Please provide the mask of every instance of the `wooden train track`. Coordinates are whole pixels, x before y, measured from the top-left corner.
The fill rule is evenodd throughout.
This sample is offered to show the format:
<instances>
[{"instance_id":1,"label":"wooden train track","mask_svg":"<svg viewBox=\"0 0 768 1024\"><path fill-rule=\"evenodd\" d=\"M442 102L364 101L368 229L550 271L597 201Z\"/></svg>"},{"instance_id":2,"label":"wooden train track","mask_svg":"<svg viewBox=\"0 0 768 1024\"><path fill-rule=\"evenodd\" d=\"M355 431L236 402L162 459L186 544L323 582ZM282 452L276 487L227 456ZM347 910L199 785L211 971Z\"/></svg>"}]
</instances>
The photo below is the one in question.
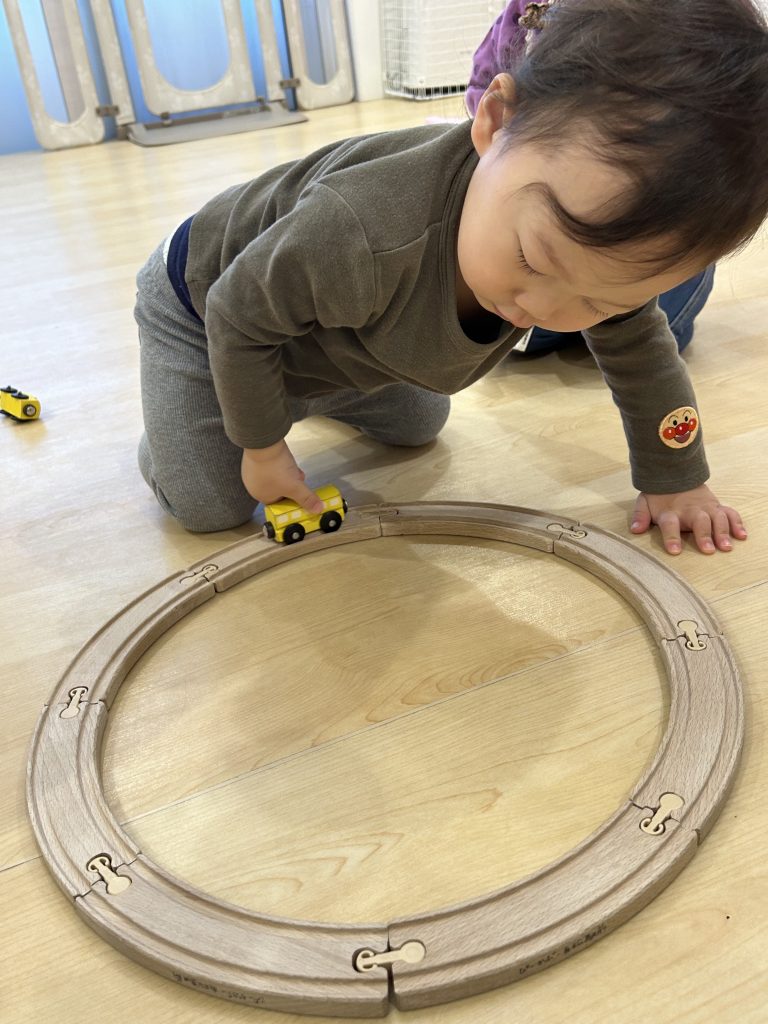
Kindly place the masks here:
<instances>
[{"instance_id":1,"label":"wooden train track","mask_svg":"<svg viewBox=\"0 0 768 1024\"><path fill-rule=\"evenodd\" d=\"M30 815L41 853L56 881L88 924L130 958L181 984L241 1004L291 1012L342 1017L384 1017L392 1001L400 1010L424 1007L472 995L527 976L577 952L617 927L655 897L689 861L722 807L736 771L743 738L743 703L739 676L727 641L708 606L681 577L628 542L599 528L544 513L498 505L429 502L353 509L338 534L314 534L298 545L281 546L256 536L231 546L154 586L117 614L78 652L41 714L30 753L27 790ZM371 925L320 924L257 914L213 898L170 876L145 856L119 825L105 799L100 774L101 741L111 704L130 669L159 636L193 609L265 569L316 550L380 537L429 534L491 539L545 551L590 571L620 593L643 617L665 663L671 698L668 725L651 765L613 815L577 847L536 873L480 898L424 914Z\"/></svg>"}]
</instances>

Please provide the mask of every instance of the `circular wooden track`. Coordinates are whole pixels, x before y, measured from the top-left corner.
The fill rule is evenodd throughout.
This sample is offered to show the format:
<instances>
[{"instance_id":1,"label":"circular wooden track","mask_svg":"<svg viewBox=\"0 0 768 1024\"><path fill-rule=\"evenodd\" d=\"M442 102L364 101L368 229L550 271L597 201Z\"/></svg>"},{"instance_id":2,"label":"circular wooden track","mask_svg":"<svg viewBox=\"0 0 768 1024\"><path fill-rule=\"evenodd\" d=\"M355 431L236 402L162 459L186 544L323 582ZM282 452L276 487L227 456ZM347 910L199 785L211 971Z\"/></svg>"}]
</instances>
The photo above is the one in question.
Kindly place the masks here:
<instances>
[{"instance_id":1,"label":"circular wooden track","mask_svg":"<svg viewBox=\"0 0 768 1024\"><path fill-rule=\"evenodd\" d=\"M710 609L687 583L655 559L609 531L544 513L498 505L426 503L353 509L338 534L315 534L287 548L256 536L229 547L148 590L107 623L75 657L41 714L30 753L27 790L30 816L44 861L81 916L106 940L138 962L184 985L238 1003L297 1013L353 1017L385 1016L392 1001L400 1009L418 1008L468 996L514 981L566 958L617 927L657 895L687 863L719 813L735 774L743 737L743 701L738 673L728 644ZM413 534L486 538L549 552L598 576L630 602L646 622L665 663L671 697L668 724L653 762L612 817L569 853L535 873L488 895L426 914L370 925L312 923L257 914L210 897L168 874L146 857L119 825L106 802L100 776L100 745L110 707L126 674L153 642L188 612L262 570L321 549L382 536Z\"/></svg>"}]
</instances>

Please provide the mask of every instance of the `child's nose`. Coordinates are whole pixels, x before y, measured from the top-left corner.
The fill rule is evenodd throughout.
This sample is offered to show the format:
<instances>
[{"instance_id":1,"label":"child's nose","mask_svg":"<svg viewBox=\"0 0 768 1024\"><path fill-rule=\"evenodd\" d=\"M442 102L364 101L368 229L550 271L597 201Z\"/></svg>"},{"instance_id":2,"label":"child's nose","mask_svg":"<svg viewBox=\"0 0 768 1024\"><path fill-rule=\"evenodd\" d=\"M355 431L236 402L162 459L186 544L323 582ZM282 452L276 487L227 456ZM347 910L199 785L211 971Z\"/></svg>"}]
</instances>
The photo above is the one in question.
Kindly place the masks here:
<instances>
[{"instance_id":1,"label":"child's nose","mask_svg":"<svg viewBox=\"0 0 768 1024\"><path fill-rule=\"evenodd\" d=\"M563 311L564 303L553 296L541 295L533 295L526 293L518 296L514 301L520 310L535 323L541 324L550 319L558 313Z\"/></svg>"}]
</instances>

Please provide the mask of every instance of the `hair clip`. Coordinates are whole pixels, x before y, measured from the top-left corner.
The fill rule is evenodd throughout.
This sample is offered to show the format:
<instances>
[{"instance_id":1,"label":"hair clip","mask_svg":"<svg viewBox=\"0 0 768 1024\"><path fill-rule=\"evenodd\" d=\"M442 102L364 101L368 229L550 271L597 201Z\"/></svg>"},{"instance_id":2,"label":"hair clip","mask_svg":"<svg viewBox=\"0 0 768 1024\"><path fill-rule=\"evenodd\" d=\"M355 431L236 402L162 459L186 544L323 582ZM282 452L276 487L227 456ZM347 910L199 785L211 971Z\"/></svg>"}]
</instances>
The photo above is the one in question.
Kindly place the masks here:
<instances>
[{"instance_id":1,"label":"hair clip","mask_svg":"<svg viewBox=\"0 0 768 1024\"><path fill-rule=\"evenodd\" d=\"M552 0L546 0L546 2L533 2L526 5L524 12L519 19L519 25L530 30L541 30L544 26L544 20L552 4Z\"/></svg>"}]
</instances>

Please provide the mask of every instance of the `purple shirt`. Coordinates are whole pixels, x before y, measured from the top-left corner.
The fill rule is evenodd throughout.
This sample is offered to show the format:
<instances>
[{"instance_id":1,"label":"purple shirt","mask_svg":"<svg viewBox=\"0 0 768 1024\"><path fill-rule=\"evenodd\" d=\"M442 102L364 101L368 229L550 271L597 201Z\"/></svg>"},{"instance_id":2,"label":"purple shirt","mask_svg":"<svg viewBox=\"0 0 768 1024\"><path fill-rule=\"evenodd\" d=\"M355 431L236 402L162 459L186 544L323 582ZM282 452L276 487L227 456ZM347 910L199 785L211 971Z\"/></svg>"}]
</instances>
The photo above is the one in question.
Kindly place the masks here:
<instances>
[{"instance_id":1,"label":"purple shirt","mask_svg":"<svg viewBox=\"0 0 768 1024\"><path fill-rule=\"evenodd\" d=\"M498 18L475 53L472 72L465 96L465 104L471 116L475 115L480 99L497 73L505 71L524 53L529 30L519 26L517 21L523 15L530 0L511 0Z\"/></svg>"}]
</instances>

